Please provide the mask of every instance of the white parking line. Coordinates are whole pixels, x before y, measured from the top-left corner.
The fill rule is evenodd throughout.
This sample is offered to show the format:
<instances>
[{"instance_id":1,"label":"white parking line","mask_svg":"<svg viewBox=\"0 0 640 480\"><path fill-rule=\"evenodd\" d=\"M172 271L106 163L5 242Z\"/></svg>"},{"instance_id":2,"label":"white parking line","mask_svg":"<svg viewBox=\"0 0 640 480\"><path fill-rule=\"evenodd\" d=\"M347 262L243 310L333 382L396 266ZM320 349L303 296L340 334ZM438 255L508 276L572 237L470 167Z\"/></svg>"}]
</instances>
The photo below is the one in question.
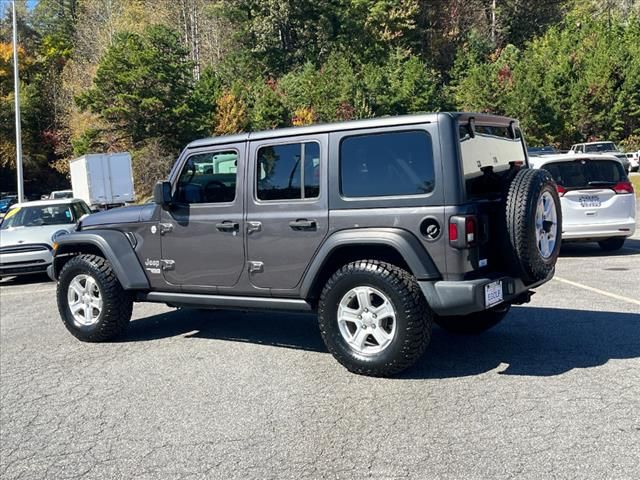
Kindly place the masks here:
<instances>
[{"instance_id":1,"label":"white parking line","mask_svg":"<svg viewBox=\"0 0 640 480\"><path fill-rule=\"evenodd\" d=\"M575 287L590 291L622 301L630 303L637 305L640 305L640 301L631 298L618 295L602 290L592 287L575 282L556 276L554 276L553 279L566 284L571 285Z\"/></svg>"}]
</instances>

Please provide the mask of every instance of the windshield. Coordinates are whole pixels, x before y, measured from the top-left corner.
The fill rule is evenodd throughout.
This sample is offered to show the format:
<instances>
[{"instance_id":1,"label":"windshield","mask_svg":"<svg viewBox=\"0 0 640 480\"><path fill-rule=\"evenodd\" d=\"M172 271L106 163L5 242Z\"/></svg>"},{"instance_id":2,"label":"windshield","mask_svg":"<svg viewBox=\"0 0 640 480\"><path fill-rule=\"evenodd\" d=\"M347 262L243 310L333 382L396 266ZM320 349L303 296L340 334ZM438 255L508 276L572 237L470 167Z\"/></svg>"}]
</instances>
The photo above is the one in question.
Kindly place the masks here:
<instances>
[{"instance_id":1,"label":"windshield","mask_svg":"<svg viewBox=\"0 0 640 480\"><path fill-rule=\"evenodd\" d=\"M27 227L49 225L54 225L73 224L76 220L71 209L69 204L61 204L57 205L51 205L31 206L21 207L10 210L4 219L0 228L4 230L14 227Z\"/></svg>"},{"instance_id":2,"label":"windshield","mask_svg":"<svg viewBox=\"0 0 640 480\"><path fill-rule=\"evenodd\" d=\"M618 151L616 145L612 142L602 142L598 143L585 145L585 153L590 153L607 152Z\"/></svg>"},{"instance_id":3,"label":"windshield","mask_svg":"<svg viewBox=\"0 0 640 480\"><path fill-rule=\"evenodd\" d=\"M595 188L615 184L626 179L622 165L618 162L614 160L573 160L575 161L558 162L547 164L541 167L548 171L557 183L567 189Z\"/></svg>"},{"instance_id":4,"label":"windshield","mask_svg":"<svg viewBox=\"0 0 640 480\"><path fill-rule=\"evenodd\" d=\"M58 192L53 192L52 194L52 198L54 199L58 199L73 198L73 192L69 191L60 191Z\"/></svg>"}]
</instances>

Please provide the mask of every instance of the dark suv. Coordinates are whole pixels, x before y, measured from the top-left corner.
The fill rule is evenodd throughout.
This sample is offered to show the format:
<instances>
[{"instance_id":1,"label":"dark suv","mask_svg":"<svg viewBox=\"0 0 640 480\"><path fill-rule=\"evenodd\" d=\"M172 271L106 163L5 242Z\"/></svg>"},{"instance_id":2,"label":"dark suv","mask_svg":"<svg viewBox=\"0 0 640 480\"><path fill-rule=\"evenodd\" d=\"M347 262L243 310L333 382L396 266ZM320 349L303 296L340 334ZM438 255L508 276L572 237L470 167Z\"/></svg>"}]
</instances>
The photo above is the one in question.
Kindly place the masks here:
<instances>
[{"instance_id":1,"label":"dark suv","mask_svg":"<svg viewBox=\"0 0 640 480\"><path fill-rule=\"evenodd\" d=\"M430 340L432 322L457 333L477 333L492 327L506 315L511 305L528 302L533 288L551 279L561 240L561 211L555 184L546 171L529 169L524 140L516 120L483 114L443 113L373 119L209 138L192 142L181 154L168 178L154 187L155 203L96 213L80 221L76 232L59 239L50 276L58 281L57 295L60 314L70 332L83 341L106 341L124 332L130 320L133 301L160 302L174 307L317 311L321 333L329 351L349 370L367 375L388 376L409 367L420 357Z\"/></svg>"}]
</instances>

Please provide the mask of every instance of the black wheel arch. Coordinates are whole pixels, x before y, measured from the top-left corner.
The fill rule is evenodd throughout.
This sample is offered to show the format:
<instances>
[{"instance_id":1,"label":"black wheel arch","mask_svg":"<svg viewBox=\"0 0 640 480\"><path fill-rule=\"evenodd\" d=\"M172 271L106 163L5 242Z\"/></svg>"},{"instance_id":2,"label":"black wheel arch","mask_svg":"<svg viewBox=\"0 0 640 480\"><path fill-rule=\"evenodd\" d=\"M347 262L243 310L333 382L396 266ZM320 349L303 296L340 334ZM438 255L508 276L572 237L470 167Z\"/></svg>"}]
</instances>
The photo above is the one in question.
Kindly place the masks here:
<instances>
[{"instance_id":1,"label":"black wheel arch","mask_svg":"<svg viewBox=\"0 0 640 480\"><path fill-rule=\"evenodd\" d=\"M419 280L436 280L441 278L441 274L437 268L429 253L415 236L409 231L397 228L362 228L338 231L327 238L315 254L313 259L306 271L301 284L300 297L306 299L317 299L326 281L335 271L347 263L365 258L371 258L390 263L406 270Z\"/></svg>"},{"instance_id":2,"label":"black wheel arch","mask_svg":"<svg viewBox=\"0 0 640 480\"><path fill-rule=\"evenodd\" d=\"M148 280L131 244L125 235L121 231L100 229L82 232L74 232L59 238L53 261L53 277L57 279L63 267L70 259L79 254L91 254L98 255L108 260L124 290L146 290L150 288Z\"/></svg>"}]
</instances>

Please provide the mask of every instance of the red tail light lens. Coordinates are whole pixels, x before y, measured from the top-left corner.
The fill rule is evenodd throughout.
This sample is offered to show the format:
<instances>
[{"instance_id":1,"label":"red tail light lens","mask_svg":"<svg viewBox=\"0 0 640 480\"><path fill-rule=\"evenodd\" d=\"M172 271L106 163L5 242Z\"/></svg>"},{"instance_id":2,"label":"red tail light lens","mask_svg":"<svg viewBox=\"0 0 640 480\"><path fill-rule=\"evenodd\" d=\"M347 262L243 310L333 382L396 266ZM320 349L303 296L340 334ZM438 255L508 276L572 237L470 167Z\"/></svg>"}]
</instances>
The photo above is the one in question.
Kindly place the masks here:
<instances>
[{"instance_id":1,"label":"red tail light lens","mask_svg":"<svg viewBox=\"0 0 640 480\"><path fill-rule=\"evenodd\" d=\"M613 189L616 193L617 194L627 194L634 193L634 189L632 184L628 181L621 181L616 184L613 188Z\"/></svg>"},{"instance_id":2,"label":"red tail light lens","mask_svg":"<svg viewBox=\"0 0 640 480\"><path fill-rule=\"evenodd\" d=\"M449 238L451 242L457 242L458 238L458 231L457 224L453 222L449 224Z\"/></svg>"},{"instance_id":3,"label":"red tail light lens","mask_svg":"<svg viewBox=\"0 0 640 480\"><path fill-rule=\"evenodd\" d=\"M559 196L563 196L566 192L566 188L559 184L557 184L556 188L559 195Z\"/></svg>"}]
</instances>

